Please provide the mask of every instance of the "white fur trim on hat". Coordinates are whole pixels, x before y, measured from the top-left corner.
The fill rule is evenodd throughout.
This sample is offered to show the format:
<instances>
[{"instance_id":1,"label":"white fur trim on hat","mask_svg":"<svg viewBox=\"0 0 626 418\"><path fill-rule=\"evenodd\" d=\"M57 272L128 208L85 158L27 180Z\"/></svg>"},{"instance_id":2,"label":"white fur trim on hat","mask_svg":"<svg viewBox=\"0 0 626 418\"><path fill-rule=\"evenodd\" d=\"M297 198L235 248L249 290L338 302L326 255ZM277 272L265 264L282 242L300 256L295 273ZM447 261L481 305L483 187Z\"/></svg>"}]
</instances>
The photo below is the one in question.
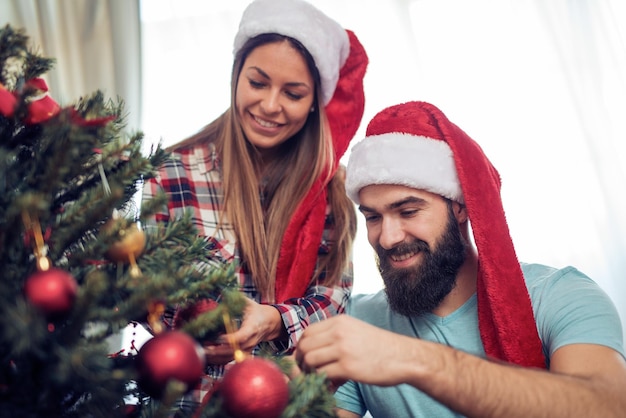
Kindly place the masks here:
<instances>
[{"instance_id":1,"label":"white fur trim on hat","mask_svg":"<svg viewBox=\"0 0 626 418\"><path fill-rule=\"evenodd\" d=\"M350 49L349 39L347 33L338 23L327 16L308 2L301 0L254 0L244 11L234 42L234 54L238 52L249 39L264 33L276 33L294 38L304 45L313 58L321 77L322 101L324 105L328 104L334 93L339 76L339 72L348 57Z\"/></svg>"},{"instance_id":2,"label":"white fur trim on hat","mask_svg":"<svg viewBox=\"0 0 626 418\"><path fill-rule=\"evenodd\" d=\"M448 144L441 140L401 133L389 133L366 137L352 148L346 171L346 190L348 195L355 203L359 204L359 192L365 186L377 184L387 184L402 185L435 193L463 204L464 199L456 169L452 152Z\"/></svg>"}]
</instances>

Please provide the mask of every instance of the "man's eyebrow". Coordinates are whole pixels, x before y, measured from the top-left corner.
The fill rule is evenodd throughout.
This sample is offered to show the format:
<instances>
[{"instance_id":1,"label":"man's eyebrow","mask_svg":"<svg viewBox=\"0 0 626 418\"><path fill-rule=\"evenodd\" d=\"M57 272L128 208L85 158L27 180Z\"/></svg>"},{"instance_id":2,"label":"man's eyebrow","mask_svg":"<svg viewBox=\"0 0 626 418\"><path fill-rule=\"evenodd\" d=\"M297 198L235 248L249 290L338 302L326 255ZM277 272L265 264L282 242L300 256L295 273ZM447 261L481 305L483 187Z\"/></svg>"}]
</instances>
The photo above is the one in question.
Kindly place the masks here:
<instances>
[{"instance_id":1,"label":"man's eyebrow","mask_svg":"<svg viewBox=\"0 0 626 418\"><path fill-rule=\"evenodd\" d=\"M375 212L375 210L366 206L362 205L359 205L358 210L363 213L364 212Z\"/></svg>"},{"instance_id":2,"label":"man's eyebrow","mask_svg":"<svg viewBox=\"0 0 626 418\"><path fill-rule=\"evenodd\" d=\"M392 203L388 205L388 208L393 209L395 209L403 206L409 204L414 204L423 205L428 204L426 200L422 198L414 196L409 196L403 199Z\"/></svg>"},{"instance_id":3,"label":"man's eyebrow","mask_svg":"<svg viewBox=\"0 0 626 418\"><path fill-rule=\"evenodd\" d=\"M386 206L387 209L396 209L408 204L413 204L424 205L428 202L426 200L415 196L409 196L405 198L391 203ZM364 205L359 205L359 212L376 212L376 210L372 208L368 207Z\"/></svg>"}]
</instances>

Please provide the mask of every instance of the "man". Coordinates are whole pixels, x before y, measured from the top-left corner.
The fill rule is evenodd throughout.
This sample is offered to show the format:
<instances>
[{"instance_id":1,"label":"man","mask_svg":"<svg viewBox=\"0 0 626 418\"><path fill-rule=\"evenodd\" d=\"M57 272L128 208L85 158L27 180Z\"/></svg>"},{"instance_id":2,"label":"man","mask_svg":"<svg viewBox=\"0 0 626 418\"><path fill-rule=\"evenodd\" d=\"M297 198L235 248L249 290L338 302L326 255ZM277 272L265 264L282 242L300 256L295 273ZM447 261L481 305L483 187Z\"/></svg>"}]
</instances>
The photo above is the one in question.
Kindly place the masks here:
<instances>
[{"instance_id":1,"label":"man","mask_svg":"<svg viewBox=\"0 0 626 418\"><path fill-rule=\"evenodd\" d=\"M354 147L347 166L346 190L365 217L369 241L376 252L385 288L379 294L353 297L346 314L309 326L299 343L295 357L302 369L325 373L339 387L336 393L339 417L359 417L369 411L373 417L626 417L626 365L620 319L610 299L591 279L572 267L561 269L517 262L501 202L499 175L476 142L444 116L440 110L425 102L411 102L389 107L374 117L367 129L366 138Z\"/></svg>"}]
</instances>

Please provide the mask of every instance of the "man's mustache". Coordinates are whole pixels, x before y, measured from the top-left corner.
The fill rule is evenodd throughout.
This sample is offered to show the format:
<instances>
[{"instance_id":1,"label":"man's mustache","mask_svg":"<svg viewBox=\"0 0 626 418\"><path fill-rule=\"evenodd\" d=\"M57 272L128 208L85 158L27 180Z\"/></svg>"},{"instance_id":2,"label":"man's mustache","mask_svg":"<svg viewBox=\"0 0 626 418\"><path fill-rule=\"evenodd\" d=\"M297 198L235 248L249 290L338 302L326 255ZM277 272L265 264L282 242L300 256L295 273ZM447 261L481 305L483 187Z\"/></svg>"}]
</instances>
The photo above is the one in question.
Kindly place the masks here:
<instances>
[{"instance_id":1,"label":"man's mustache","mask_svg":"<svg viewBox=\"0 0 626 418\"><path fill-rule=\"evenodd\" d=\"M402 243L392 248L388 249L383 248L379 243L376 247L376 252L378 256L381 260L390 257L401 256L410 253L424 252L428 253L431 251L429 245L425 241L419 240L415 240L409 243Z\"/></svg>"}]
</instances>

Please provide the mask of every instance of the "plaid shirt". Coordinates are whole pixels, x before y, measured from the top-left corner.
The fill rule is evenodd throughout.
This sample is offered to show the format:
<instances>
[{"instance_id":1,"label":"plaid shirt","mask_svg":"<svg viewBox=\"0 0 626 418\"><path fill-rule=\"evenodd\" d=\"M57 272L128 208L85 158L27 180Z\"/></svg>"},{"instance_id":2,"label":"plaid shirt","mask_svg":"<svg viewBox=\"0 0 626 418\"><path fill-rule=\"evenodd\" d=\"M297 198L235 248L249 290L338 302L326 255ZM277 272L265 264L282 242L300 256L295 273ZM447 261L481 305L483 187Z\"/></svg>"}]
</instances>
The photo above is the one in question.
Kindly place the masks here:
<instances>
[{"instance_id":1,"label":"plaid shirt","mask_svg":"<svg viewBox=\"0 0 626 418\"><path fill-rule=\"evenodd\" d=\"M194 223L202 235L210 238L215 249L215 255L224 262L235 263L235 270L238 277L241 291L256 302L261 303L260 295L247 271L241 266L240 257L232 227L224 223L222 230L217 230L220 212L223 202L223 193L221 182L221 169L214 143L197 145L179 152L172 153L171 157L160 169L157 176L146 183L143 193L144 199L149 199L162 189L169 198L168 208L157 214L154 220L164 222L178 218L187 210L192 210ZM272 305L279 310L289 337L286 341L269 343L278 355L292 352L301 334L309 324L320 321L343 312L352 288L352 268L351 263L344 273L338 285L334 287L323 286L313 282L302 297L288 300L281 304ZM323 235L320 239L319 254L327 253L332 241L332 224L327 207L327 219ZM206 384L210 383L211 378L219 378L223 373L223 367L209 366L207 370L208 378ZM203 394L197 393L194 397L198 401Z\"/></svg>"}]
</instances>

